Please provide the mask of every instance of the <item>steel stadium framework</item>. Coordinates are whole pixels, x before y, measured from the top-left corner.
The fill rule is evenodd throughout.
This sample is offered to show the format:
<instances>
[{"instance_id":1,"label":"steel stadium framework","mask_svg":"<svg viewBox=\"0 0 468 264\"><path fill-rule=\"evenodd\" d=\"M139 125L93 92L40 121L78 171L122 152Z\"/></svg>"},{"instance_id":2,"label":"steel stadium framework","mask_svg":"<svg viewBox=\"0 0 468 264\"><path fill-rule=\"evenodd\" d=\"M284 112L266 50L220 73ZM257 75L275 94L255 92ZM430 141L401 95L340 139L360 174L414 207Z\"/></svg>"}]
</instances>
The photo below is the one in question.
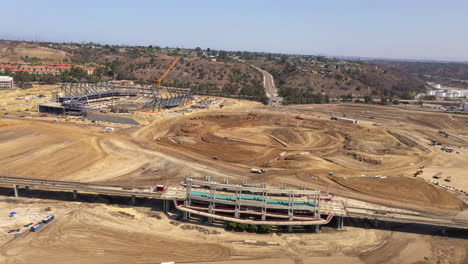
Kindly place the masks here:
<instances>
[{"instance_id":1,"label":"steel stadium framework","mask_svg":"<svg viewBox=\"0 0 468 264\"><path fill-rule=\"evenodd\" d=\"M192 96L189 89L166 87L161 87L137 85L118 85L111 83L98 83L94 84L88 83L66 83L61 86L62 95L56 99L58 104L44 104L38 108L40 112L58 113L76 115L80 115L86 112L98 111L103 109L107 109L113 112L127 112L137 110L148 109L154 111L186 104ZM53 108L60 108L58 110Z\"/></svg>"}]
</instances>

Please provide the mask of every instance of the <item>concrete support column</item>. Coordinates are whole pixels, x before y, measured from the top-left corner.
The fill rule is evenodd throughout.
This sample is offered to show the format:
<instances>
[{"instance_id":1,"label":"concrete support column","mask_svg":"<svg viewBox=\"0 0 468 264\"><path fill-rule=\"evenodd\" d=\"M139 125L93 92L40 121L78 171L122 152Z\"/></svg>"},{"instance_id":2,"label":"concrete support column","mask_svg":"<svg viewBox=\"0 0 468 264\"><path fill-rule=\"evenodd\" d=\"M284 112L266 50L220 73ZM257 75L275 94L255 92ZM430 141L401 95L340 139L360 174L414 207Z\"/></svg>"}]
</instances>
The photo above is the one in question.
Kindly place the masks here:
<instances>
[{"instance_id":1,"label":"concrete support column","mask_svg":"<svg viewBox=\"0 0 468 264\"><path fill-rule=\"evenodd\" d=\"M135 195L132 195L131 198L131 204L134 205L136 204L136 199Z\"/></svg>"},{"instance_id":2,"label":"concrete support column","mask_svg":"<svg viewBox=\"0 0 468 264\"><path fill-rule=\"evenodd\" d=\"M73 190L73 199L76 200L78 199L78 194L77 190Z\"/></svg>"},{"instance_id":3,"label":"concrete support column","mask_svg":"<svg viewBox=\"0 0 468 264\"><path fill-rule=\"evenodd\" d=\"M320 229L320 225L315 225L315 233L320 233L321 232Z\"/></svg>"},{"instance_id":4,"label":"concrete support column","mask_svg":"<svg viewBox=\"0 0 468 264\"><path fill-rule=\"evenodd\" d=\"M189 212L184 211L183 214L183 218L184 220L188 220L190 217L191 216Z\"/></svg>"},{"instance_id":5,"label":"concrete support column","mask_svg":"<svg viewBox=\"0 0 468 264\"><path fill-rule=\"evenodd\" d=\"M30 187L29 189L29 186L25 186L25 190L28 191L29 191Z\"/></svg>"},{"instance_id":6,"label":"concrete support column","mask_svg":"<svg viewBox=\"0 0 468 264\"><path fill-rule=\"evenodd\" d=\"M168 202L167 204L168 201L167 200L163 200L163 211L165 214L168 210Z\"/></svg>"},{"instance_id":7,"label":"concrete support column","mask_svg":"<svg viewBox=\"0 0 468 264\"><path fill-rule=\"evenodd\" d=\"M14 197L18 197L19 195L19 189L17 185L13 185L14 195Z\"/></svg>"},{"instance_id":8,"label":"concrete support column","mask_svg":"<svg viewBox=\"0 0 468 264\"><path fill-rule=\"evenodd\" d=\"M240 190L236 190L236 196L235 213L235 218L240 218L240 209L241 203L240 205L241 196L241 192Z\"/></svg>"},{"instance_id":9,"label":"concrete support column","mask_svg":"<svg viewBox=\"0 0 468 264\"><path fill-rule=\"evenodd\" d=\"M337 216L337 226L338 230L342 230L344 225L344 218L340 216Z\"/></svg>"},{"instance_id":10,"label":"concrete support column","mask_svg":"<svg viewBox=\"0 0 468 264\"><path fill-rule=\"evenodd\" d=\"M192 192L188 191L188 196L186 200L184 202L184 207L188 208L190 206L191 202L190 197L191 193ZM185 211L183 213L183 218L184 220L188 220L190 217L190 213ZM188 187L191 188L190 184Z\"/></svg>"},{"instance_id":11,"label":"concrete support column","mask_svg":"<svg viewBox=\"0 0 468 264\"><path fill-rule=\"evenodd\" d=\"M288 228L288 232L291 232L289 233L293 232L293 226L289 225Z\"/></svg>"},{"instance_id":12,"label":"concrete support column","mask_svg":"<svg viewBox=\"0 0 468 264\"><path fill-rule=\"evenodd\" d=\"M235 218L240 218L240 214L239 209L236 205L235 212Z\"/></svg>"}]
</instances>

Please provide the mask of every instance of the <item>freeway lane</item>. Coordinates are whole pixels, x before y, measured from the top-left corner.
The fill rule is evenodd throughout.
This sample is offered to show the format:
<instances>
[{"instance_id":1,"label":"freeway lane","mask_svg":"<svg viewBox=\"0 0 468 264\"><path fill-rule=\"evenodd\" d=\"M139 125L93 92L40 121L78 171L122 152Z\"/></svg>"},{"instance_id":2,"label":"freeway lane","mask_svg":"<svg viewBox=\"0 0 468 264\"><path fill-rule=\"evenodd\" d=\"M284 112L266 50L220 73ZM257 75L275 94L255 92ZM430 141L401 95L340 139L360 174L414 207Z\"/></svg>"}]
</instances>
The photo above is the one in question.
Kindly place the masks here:
<instances>
[{"instance_id":1,"label":"freeway lane","mask_svg":"<svg viewBox=\"0 0 468 264\"><path fill-rule=\"evenodd\" d=\"M71 191L75 190L82 193L91 193L107 195L126 196L144 197L157 199L161 199L162 193L158 192L151 192L147 187L146 191L141 190L124 190L124 188L129 188L126 186L119 186L121 187L114 186L110 186L93 184L87 183L89 184L79 183L73 184L69 182L62 183L61 181L54 181L32 180L33 179L26 180L12 179L0 178L0 186L12 187L13 185L20 186L27 186L32 189L45 190Z\"/></svg>"},{"instance_id":2,"label":"freeway lane","mask_svg":"<svg viewBox=\"0 0 468 264\"><path fill-rule=\"evenodd\" d=\"M111 185L65 181L56 181L37 179L28 179L16 177L10 177L2 176L0 179L0 186L11 188L15 185L24 187L27 186L32 189L41 190L72 191L77 191L81 193L90 193L106 195L143 197L155 199L168 200L185 200L185 189L169 188L164 192L153 192L148 188L132 189L128 190L128 186ZM455 228L468 229L468 219L422 214L410 212L404 212L391 208L384 209L373 206L368 208L346 207L325 206L323 209L330 211L328 215L341 215L346 217L375 219L383 221L406 223L422 224L449 227Z\"/></svg>"}]
</instances>

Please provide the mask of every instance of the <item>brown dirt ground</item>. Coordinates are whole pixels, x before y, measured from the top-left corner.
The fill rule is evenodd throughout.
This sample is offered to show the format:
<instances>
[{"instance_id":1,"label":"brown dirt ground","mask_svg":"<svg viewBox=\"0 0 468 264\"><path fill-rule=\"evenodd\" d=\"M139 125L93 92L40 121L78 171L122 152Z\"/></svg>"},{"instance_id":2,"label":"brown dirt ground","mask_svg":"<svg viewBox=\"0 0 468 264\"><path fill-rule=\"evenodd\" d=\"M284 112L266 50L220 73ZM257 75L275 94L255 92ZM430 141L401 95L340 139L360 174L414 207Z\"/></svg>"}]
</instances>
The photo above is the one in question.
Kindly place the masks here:
<instances>
[{"instance_id":1,"label":"brown dirt ground","mask_svg":"<svg viewBox=\"0 0 468 264\"><path fill-rule=\"evenodd\" d=\"M413 233L407 233L405 227L399 228L394 232L384 230L347 227L345 231L337 231L332 228L323 228L320 234L303 233L262 235L244 233L228 232L219 227L201 225L199 230L182 228L193 224L176 221L178 225L171 224L171 219L159 212L151 211L150 206L134 207L75 202L67 202L27 198L20 198L20 202L12 198L1 198L0 203L0 263L14 263L158 263L164 261L176 261L176 263L252 263L256 264L271 263L350 263L355 264L392 263L418 263L427 259L426 263L464 263L467 257L467 240L454 238ZM56 219L37 232L24 232L27 228L21 228L22 235L15 239L12 234L6 234L8 229L20 227L26 223L39 221L43 215L55 214ZM19 213L16 218L8 218L8 212L15 210ZM435 229L424 232L439 232Z\"/></svg>"},{"instance_id":2,"label":"brown dirt ground","mask_svg":"<svg viewBox=\"0 0 468 264\"><path fill-rule=\"evenodd\" d=\"M34 112L11 112L6 117L0 110L0 173L42 178L51 178L128 184L133 178L138 186L158 183L177 184L184 178L210 176L215 179L229 178L233 181L267 182L272 185L287 184L327 190L338 194L372 202L423 211L452 214L461 212L463 204L457 195L410 176L422 165L433 166L447 165L460 180L454 181L454 187L464 176L463 155L450 154L428 145L429 138L436 138L448 146L467 148L468 117L463 116L409 111L388 107L353 105L298 106L283 108L263 107L256 103L228 99L222 110L213 109L189 115L161 116L154 114L140 114L149 124L136 127L129 127L106 124L94 124L77 120L54 122L54 117L40 117ZM74 261L88 249L91 253L85 262L108 263L124 260L131 263L156 261L162 253L154 249L168 247L172 258L181 261L230 261L252 259L284 258L284 263L313 263L330 254L336 258L326 259L330 264L340 260L346 263L394 263L408 257L414 262L424 260L422 255L412 256L412 251L429 252L433 258L444 260L444 256L456 256L460 264L466 253L460 253L460 246L439 249L436 245L444 239L427 236L387 233L376 233L372 245L353 241L357 233L346 232L328 242L328 234L319 235L321 240L296 234L280 239L281 249L269 247L236 246L205 237L201 243L199 234L181 241L177 236L185 237L185 231L173 232L164 228L153 235L158 226L147 219L127 227L128 220L116 220L113 214L99 214L104 208L83 206L66 210L55 226L0 247L0 254L11 263L29 263L35 257L38 264L47 260L60 261L50 247L56 248L64 258ZM363 121L356 125L329 121L329 115L344 115ZM250 168L266 166L267 173L259 175L249 173ZM206 252L210 259L196 257L195 245L200 245L200 252ZM100 133L104 125L117 127L115 133ZM374 235L367 230L362 230L363 241ZM446 139L438 135L438 130L446 130L450 136ZM382 261L382 255L396 255L388 262ZM387 246L377 247L382 241L394 241ZM4 210L13 210L18 205L5 205ZM380 161L372 165L361 159ZM335 171L335 177L327 177L329 171ZM378 175L389 176L385 179L370 177ZM457 157L457 164L448 163ZM247 238L261 239L254 235Z\"/></svg>"},{"instance_id":3,"label":"brown dirt ground","mask_svg":"<svg viewBox=\"0 0 468 264\"><path fill-rule=\"evenodd\" d=\"M178 184L184 177L201 177L209 175L219 179L226 177L236 181L246 180L276 184L286 183L298 186L304 184L312 188L326 189L336 193L381 203L389 200L399 202L401 206L422 205L428 208L453 209L462 208L462 203L452 194L423 182L408 178L419 166L437 164L441 158L449 159L448 154L428 145L428 135L438 135L437 131L420 124L414 124L415 117L409 123L386 121L385 126L375 126L370 123L352 124L337 122L311 115L310 109L305 110L298 106L299 112L280 113L269 108L260 108L254 103L250 105L233 100L223 109L204 111L197 114L146 118L154 118L148 125L134 128L118 127L115 133L100 133L104 124L97 125L86 122L66 122L52 123L50 118L40 118L33 114L30 118L18 118L19 113L11 114L0 120L0 163L3 173L23 176L105 182L130 183L132 177L140 186L162 182L168 184ZM359 106L330 105L331 111L349 111L348 116L365 111L373 112L376 117L384 116L403 121L400 109L375 107ZM448 131L451 136L447 139L461 145L468 144L463 136L465 125L458 116L438 123L442 118L436 115L433 123ZM385 184L361 175L401 176L387 179ZM263 175L255 175L248 172L253 167L266 167L267 173ZM329 171L335 172L335 178L327 177ZM259 109L254 111L242 111L248 107ZM417 112L410 115L426 114Z\"/></svg>"}]
</instances>

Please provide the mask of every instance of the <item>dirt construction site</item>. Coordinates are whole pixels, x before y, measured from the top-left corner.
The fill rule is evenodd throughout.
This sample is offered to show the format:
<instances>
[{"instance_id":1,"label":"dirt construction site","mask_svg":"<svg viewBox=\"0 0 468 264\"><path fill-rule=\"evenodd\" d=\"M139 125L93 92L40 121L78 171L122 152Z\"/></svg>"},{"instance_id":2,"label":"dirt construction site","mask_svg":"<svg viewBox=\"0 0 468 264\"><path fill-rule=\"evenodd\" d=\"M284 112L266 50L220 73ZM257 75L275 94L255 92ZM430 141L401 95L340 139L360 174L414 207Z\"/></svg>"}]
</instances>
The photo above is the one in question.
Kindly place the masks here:
<instances>
[{"instance_id":1,"label":"dirt construction site","mask_svg":"<svg viewBox=\"0 0 468 264\"><path fill-rule=\"evenodd\" d=\"M35 90L2 91L0 105L9 106L0 109L0 174L45 179L143 186L165 185L177 187L184 178L201 178L207 176L219 181L263 183L273 186L287 186L321 190L345 197L375 204L437 215L468 217L467 203L468 181L468 115L463 115L406 110L389 106L349 104L300 105L272 107L249 101L221 98L208 108L190 112L184 111L189 105L158 112L136 112L125 115L139 121L141 125L129 125L92 122L82 118L40 115L30 102L27 108L12 108L23 103L15 97L23 98ZM372 221L348 222L344 231L325 226L320 234L281 232L263 235L226 231L223 227L182 221L176 212L162 213L156 204L145 201L135 207L106 200L64 201L47 194L11 197L11 189L0 189L0 263L159 263L165 261L180 263L442 263L468 263L468 233L461 231L413 224L379 225ZM47 216L52 211L57 219L38 232L8 233ZM47 96L56 86L33 87ZM252 168L264 169L265 173L250 173ZM103 133L104 127L113 127L112 132ZM7 216L12 211L17 212L15 217ZM345 119L358 121L353 123L340 120Z\"/></svg>"}]
</instances>

